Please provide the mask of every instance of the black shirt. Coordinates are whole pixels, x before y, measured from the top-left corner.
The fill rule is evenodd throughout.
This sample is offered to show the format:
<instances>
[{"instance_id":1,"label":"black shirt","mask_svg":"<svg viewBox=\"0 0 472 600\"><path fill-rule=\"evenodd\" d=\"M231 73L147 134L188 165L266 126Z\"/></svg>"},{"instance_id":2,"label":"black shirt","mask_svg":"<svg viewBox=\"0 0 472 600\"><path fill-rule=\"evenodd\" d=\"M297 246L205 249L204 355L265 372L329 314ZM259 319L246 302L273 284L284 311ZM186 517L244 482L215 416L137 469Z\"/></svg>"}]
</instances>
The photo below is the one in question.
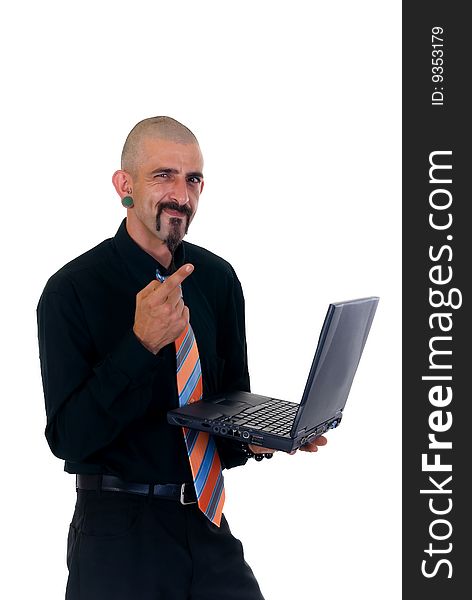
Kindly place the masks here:
<instances>
[{"instance_id":1,"label":"black shirt","mask_svg":"<svg viewBox=\"0 0 472 600\"><path fill-rule=\"evenodd\" d=\"M70 473L110 473L132 482L156 483L192 481L188 457L181 428L167 424L166 411L178 406L175 345L170 343L155 356L143 346L133 333L136 294L155 278L156 266L165 275L168 271L134 242L127 232L124 219L114 238L108 239L64 266L48 280L38 305L38 331L41 367L47 415L46 437L53 454L65 460L65 470ZM182 284L184 300L190 311L190 322L195 334L201 360L204 396L234 390L249 390L243 294L239 280L230 264L207 250L183 241L176 251L174 258L176 268L187 262L193 263L195 270ZM217 437L217 443L223 466L227 468L245 463L247 459L239 444Z\"/></svg>"}]
</instances>

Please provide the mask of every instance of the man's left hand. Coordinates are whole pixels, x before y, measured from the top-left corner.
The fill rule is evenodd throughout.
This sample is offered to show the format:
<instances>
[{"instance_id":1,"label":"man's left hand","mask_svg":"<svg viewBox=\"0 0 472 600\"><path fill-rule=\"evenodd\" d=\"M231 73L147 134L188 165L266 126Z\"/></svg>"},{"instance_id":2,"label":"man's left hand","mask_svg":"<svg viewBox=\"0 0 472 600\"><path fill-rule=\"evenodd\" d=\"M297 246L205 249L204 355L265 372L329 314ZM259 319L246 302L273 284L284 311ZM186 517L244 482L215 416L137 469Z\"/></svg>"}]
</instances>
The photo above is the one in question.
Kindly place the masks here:
<instances>
[{"instance_id":1,"label":"man's left hand","mask_svg":"<svg viewBox=\"0 0 472 600\"><path fill-rule=\"evenodd\" d=\"M323 446L327 444L327 438L323 436L320 436L311 441L304 445L299 448L300 451L309 452L314 452L318 451L318 446Z\"/></svg>"},{"instance_id":2,"label":"man's left hand","mask_svg":"<svg viewBox=\"0 0 472 600\"><path fill-rule=\"evenodd\" d=\"M319 446L323 446L327 444L328 441L326 437L322 436L319 436L312 441L307 443L299 448L300 451L309 452L317 452ZM251 451L256 454L268 453L273 454L276 450L259 446L248 444ZM289 453L291 454L295 454L297 450L295 450Z\"/></svg>"},{"instance_id":3,"label":"man's left hand","mask_svg":"<svg viewBox=\"0 0 472 600\"><path fill-rule=\"evenodd\" d=\"M248 445L249 449L255 454L272 454L277 451L275 449L267 448L260 446L249 444Z\"/></svg>"}]
</instances>

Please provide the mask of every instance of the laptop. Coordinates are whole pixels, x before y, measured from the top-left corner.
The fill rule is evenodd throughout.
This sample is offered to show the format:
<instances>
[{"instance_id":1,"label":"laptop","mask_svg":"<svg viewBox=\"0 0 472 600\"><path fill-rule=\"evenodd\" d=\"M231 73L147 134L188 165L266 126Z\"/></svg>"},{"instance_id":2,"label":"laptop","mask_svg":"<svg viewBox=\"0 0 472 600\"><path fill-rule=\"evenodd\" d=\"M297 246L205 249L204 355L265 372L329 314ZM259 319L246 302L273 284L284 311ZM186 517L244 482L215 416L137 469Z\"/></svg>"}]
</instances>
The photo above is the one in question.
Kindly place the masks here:
<instances>
[{"instance_id":1,"label":"laptop","mask_svg":"<svg viewBox=\"0 0 472 600\"><path fill-rule=\"evenodd\" d=\"M291 452L329 430L339 426L351 387L377 307L379 297L374 296L341 302L331 303L328 308L301 401L296 403L243 391L214 395L167 412L167 420L171 424L208 432L215 435L282 451Z\"/></svg>"}]
</instances>

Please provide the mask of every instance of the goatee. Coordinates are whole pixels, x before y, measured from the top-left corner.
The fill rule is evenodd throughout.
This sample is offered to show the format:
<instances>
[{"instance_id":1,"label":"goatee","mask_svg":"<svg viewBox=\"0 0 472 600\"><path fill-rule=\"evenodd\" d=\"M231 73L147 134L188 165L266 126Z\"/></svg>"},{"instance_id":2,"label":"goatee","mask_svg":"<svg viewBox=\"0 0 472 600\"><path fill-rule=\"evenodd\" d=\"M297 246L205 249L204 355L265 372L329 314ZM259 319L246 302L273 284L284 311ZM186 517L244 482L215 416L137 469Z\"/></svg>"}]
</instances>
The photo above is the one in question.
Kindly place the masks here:
<instances>
[{"instance_id":1,"label":"goatee","mask_svg":"<svg viewBox=\"0 0 472 600\"><path fill-rule=\"evenodd\" d=\"M165 242L173 258L176 249L181 242L189 227L190 218L192 215L192 209L186 204L182 206L175 202L167 202L159 205L156 218L156 230L161 231L161 216L162 212L165 208L182 213L182 218L176 217L169 217L169 232ZM183 235L181 234L182 220L185 219L185 227Z\"/></svg>"},{"instance_id":2,"label":"goatee","mask_svg":"<svg viewBox=\"0 0 472 600\"><path fill-rule=\"evenodd\" d=\"M174 256L175 251L181 242L183 238L181 234L181 219L176 217L170 218L169 225L169 233L165 241L166 244L172 256ZM185 232L186 234L188 227L188 220Z\"/></svg>"}]
</instances>

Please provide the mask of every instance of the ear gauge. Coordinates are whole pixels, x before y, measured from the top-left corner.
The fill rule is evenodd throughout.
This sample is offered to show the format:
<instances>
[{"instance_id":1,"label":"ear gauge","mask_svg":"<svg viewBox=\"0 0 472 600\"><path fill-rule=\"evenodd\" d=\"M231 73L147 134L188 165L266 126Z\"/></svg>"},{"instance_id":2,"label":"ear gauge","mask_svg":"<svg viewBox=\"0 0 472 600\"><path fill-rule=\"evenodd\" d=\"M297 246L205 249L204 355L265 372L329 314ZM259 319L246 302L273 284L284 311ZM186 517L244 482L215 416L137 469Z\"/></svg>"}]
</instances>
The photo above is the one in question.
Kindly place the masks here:
<instances>
[{"instance_id":1,"label":"ear gauge","mask_svg":"<svg viewBox=\"0 0 472 600\"><path fill-rule=\"evenodd\" d=\"M123 197L121 200L122 205L126 208L131 208L134 206L134 202L132 197L128 195L128 196Z\"/></svg>"}]
</instances>

